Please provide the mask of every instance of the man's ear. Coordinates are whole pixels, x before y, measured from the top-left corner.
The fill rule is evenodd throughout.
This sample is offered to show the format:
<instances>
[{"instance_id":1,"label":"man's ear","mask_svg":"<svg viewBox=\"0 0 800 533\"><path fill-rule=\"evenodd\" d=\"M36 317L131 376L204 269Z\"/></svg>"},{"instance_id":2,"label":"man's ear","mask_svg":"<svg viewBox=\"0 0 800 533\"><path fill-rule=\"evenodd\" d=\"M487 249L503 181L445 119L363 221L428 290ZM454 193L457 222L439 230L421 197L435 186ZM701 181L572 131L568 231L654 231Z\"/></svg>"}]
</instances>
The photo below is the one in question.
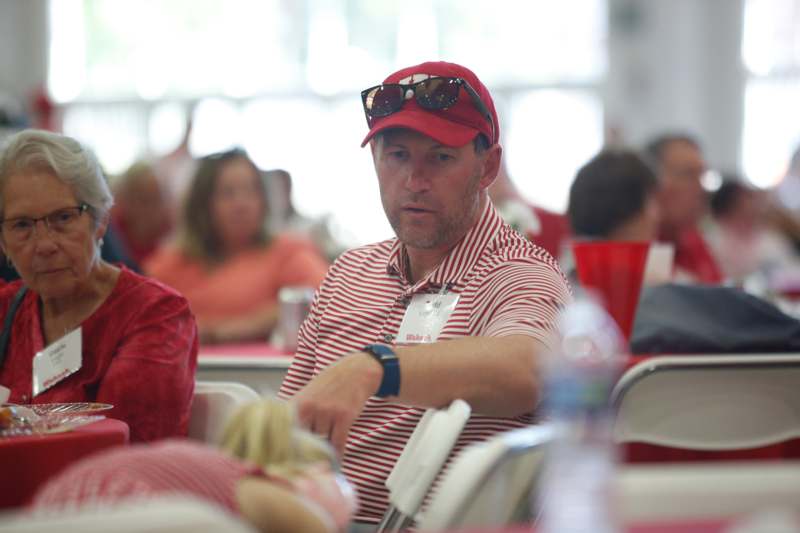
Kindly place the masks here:
<instances>
[{"instance_id":1,"label":"man's ear","mask_svg":"<svg viewBox=\"0 0 800 533\"><path fill-rule=\"evenodd\" d=\"M369 142L369 145L372 157L373 164L373 168L377 171L378 167L378 159L379 155L378 150L379 149L378 144L379 141L373 137Z\"/></svg>"},{"instance_id":2,"label":"man's ear","mask_svg":"<svg viewBox=\"0 0 800 533\"><path fill-rule=\"evenodd\" d=\"M495 144L488 148L487 148L482 157L483 157L481 177L479 184L480 188L485 190L494 182L500 170L502 154L502 148L499 144Z\"/></svg>"}]
</instances>

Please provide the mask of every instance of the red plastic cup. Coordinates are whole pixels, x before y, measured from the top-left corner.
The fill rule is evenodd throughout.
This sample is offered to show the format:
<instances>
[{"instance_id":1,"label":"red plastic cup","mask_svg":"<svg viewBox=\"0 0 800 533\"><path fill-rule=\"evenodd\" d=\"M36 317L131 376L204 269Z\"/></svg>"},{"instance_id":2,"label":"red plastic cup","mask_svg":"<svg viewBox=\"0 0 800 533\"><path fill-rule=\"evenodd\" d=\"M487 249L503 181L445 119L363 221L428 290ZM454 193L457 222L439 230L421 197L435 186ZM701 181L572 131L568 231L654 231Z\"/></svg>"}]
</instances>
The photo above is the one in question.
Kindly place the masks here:
<instances>
[{"instance_id":1,"label":"red plastic cup","mask_svg":"<svg viewBox=\"0 0 800 533\"><path fill-rule=\"evenodd\" d=\"M618 325L626 340L629 341L638 304L650 243L642 241L575 241L572 245L578 277L582 287L595 291L600 297L605 308Z\"/></svg>"}]
</instances>

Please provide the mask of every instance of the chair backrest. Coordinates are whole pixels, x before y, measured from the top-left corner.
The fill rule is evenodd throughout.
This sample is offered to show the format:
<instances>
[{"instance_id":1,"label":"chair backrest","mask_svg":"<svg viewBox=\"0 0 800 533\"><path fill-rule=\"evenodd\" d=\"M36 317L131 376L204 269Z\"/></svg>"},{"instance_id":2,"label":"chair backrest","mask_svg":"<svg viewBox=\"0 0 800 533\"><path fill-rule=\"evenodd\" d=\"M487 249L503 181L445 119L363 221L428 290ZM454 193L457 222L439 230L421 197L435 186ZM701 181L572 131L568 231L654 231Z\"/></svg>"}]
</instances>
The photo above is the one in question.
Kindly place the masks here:
<instances>
[{"instance_id":1,"label":"chair backrest","mask_svg":"<svg viewBox=\"0 0 800 533\"><path fill-rule=\"evenodd\" d=\"M638 442L696 450L732 450L761 447L785 441L800 436L800 354L743 354L739 355L690 355L655 357L643 361L628 370L617 384L611 396L617 410L613 436L617 442Z\"/></svg>"},{"instance_id":2,"label":"chair backrest","mask_svg":"<svg viewBox=\"0 0 800 533\"><path fill-rule=\"evenodd\" d=\"M531 519L530 504L531 492L539 475L547 445L555 439L556 433L554 426L544 424L507 431L485 442L472 445L462 451L444 473L442 481L434 491L430 500L418 522L419 531L431 531L469 527L496 527Z\"/></svg>"},{"instance_id":3,"label":"chair backrest","mask_svg":"<svg viewBox=\"0 0 800 533\"><path fill-rule=\"evenodd\" d=\"M471 413L471 407L463 400L454 400L447 409L427 409L405 446L386 482L389 493L390 505L376 531L383 532L403 530L412 522L431 486L439 474Z\"/></svg>"},{"instance_id":4,"label":"chair backrest","mask_svg":"<svg viewBox=\"0 0 800 533\"><path fill-rule=\"evenodd\" d=\"M191 410L189 428L189 438L215 444L219 442L226 423L235 410L242 405L260 398L257 392L244 384L233 382L196 381L194 395Z\"/></svg>"}]
</instances>

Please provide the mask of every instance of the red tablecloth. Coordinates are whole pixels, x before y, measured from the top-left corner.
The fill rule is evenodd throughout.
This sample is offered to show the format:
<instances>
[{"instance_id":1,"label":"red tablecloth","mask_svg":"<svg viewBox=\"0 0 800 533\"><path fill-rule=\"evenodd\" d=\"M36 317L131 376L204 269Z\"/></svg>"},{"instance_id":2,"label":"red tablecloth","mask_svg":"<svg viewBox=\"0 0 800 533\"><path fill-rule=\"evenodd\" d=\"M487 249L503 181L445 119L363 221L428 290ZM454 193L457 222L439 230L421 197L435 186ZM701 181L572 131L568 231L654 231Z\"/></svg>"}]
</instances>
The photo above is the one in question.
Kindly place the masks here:
<instances>
[{"instance_id":1,"label":"red tablecloth","mask_svg":"<svg viewBox=\"0 0 800 533\"><path fill-rule=\"evenodd\" d=\"M126 423L112 419L105 419L75 429L68 432L43 435L16 437L0 439L0 508L7 508L26 504L41 484L69 464L93 452L109 447L127 443L129 438L129 429Z\"/></svg>"}]
</instances>

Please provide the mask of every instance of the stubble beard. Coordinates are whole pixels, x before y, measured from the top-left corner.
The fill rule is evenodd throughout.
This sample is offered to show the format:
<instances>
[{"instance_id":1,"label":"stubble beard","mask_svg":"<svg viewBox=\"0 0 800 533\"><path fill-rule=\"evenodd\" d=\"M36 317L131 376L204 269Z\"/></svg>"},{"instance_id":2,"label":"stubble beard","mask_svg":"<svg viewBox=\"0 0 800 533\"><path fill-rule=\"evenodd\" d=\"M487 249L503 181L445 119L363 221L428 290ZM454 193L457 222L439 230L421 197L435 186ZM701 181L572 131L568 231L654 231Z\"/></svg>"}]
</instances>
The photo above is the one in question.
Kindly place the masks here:
<instances>
[{"instance_id":1,"label":"stubble beard","mask_svg":"<svg viewBox=\"0 0 800 533\"><path fill-rule=\"evenodd\" d=\"M434 215L435 220L431 226L419 226L403 223L403 217L400 210L392 211L387 214L388 219L398 239L407 246L420 249L433 249L448 245L455 245L471 228L479 214L480 197L477 193L478 176L469 185L462 195L459 204L461 208L451 213L438 213Z\"/></svg>"}]
</instances>

